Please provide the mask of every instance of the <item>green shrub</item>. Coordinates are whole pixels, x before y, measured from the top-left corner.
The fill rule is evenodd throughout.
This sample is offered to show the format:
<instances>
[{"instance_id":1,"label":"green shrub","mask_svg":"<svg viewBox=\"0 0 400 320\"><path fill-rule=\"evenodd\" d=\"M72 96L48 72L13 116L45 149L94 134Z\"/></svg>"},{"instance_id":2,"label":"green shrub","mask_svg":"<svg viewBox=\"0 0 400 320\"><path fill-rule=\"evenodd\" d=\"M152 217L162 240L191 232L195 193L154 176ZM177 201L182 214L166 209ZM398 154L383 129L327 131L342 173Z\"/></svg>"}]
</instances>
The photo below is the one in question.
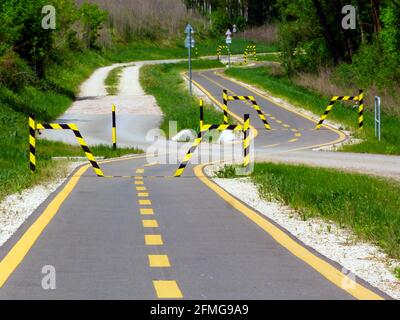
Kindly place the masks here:
<instances>
[{"instance_id":1,"label":"green shrub","mask_svg":"<svg viewBox=\"0 0 400 320\"><path fill-rule=\"evenodd\" d=\"M10 50L4 55L0 58L0 86L4 86L10 89L17 90L30 83L35 80L35 75L25 61L20 58L16 53Z\"/></svg>"}]
</instances>

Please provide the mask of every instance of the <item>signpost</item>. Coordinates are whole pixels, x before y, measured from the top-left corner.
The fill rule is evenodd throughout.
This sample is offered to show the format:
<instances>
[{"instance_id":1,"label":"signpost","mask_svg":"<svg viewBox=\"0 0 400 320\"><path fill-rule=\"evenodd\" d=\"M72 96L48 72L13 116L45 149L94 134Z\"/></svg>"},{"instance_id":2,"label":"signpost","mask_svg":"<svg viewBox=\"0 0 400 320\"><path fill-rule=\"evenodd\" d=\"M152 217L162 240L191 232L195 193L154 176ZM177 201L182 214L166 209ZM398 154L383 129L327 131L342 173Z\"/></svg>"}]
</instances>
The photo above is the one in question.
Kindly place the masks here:
<instances>
[{"instance_id":1,"label":"signpost","mask_svg":"<svg viewBox=\"0 0 400 320\"><path fill-rule=\"evenodd\" d=\"M185 47L188 48L188 55L189 75L189 90L191 96L192 94L192 75L191 56L191 49L195 47L195 41L193 37L193 33L194 33L193 27L189 24L188 24L185 29L185 34L187 35L185 41Z\"/></svg>"},{"instance_id":2,"label":"signpost","mask_svg":"<svg viewBox=\"0 0 400 320\"><path fill-rule=\"evenodd\" d=\"M229 28L226 33L226 43L228 47L228 65L229 69L231 65L230 52L230 44L232 43L232 39L231 37L232 33Z\"/></svg>"}]
</instances>

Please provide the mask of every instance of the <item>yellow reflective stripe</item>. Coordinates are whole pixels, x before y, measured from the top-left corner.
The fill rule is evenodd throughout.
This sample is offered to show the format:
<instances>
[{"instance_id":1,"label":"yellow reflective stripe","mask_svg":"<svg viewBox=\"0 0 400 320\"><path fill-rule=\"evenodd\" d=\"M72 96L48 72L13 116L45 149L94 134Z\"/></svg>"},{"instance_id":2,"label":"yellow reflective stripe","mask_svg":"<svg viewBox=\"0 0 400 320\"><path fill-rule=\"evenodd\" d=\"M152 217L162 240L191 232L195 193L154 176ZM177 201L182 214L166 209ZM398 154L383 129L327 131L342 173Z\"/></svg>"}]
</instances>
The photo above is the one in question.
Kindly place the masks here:
<instances>
[{"instance_id":1,"label":"yellow reflective stripe","mask_svg":"<svg viewBox=\"0 0 400 320\"><path fill-rule=\"evenodd\" d=\"M36 142L36 141L35 137L31 136L29 136L29 143L33 146L35 146Z\"/></svg>"}]
</instances>

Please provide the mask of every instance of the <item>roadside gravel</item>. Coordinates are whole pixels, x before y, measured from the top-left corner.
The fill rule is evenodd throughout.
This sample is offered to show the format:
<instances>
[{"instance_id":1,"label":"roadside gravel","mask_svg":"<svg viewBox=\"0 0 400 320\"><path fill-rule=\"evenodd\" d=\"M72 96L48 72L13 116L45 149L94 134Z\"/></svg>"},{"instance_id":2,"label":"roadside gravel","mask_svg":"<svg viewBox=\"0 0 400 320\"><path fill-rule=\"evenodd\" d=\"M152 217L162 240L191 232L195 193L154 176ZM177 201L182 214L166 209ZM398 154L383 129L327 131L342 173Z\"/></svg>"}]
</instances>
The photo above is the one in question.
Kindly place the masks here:
<instances>
[{"instance_id":1,"label":"roadside gravel","mask_svg":"<svg viewBox=\"0 0 400 320\"><path fill-rule=\"evenodd\" d=\"M395 299L400 299L400 280L395 277L394 270L396 267L400 267L400 261L390 258L378 247L372 244L357 240L351 230L338 227L334 222L326 221L317 218L309 219L305 221L292 209L277 202L272 202L261 199L256 186L249 178L225 179L213 178L213 181L237 198L278 224L284 229L304 243L328 258L337 262L345 268L341 271L348 275L349 271L387 294ZM215 173L222 165L215 165L206 167L205 171L208 176L213 177Z\"/></svg>"},{"instance_id":2,"label":"roadside gravel","mask_svg":"<svg viewBox=\"0 0 400 320\"><path fill-rule=\"evenodd\" d=\"M9 196L4 199L0 204L0 247L11 237L26 220L40 205L44 201L57 189L78 166L82 164L82 162L72 162L65 166L65 170L60 171L54 182L37 186Z\"/></svg>"}]
</instances>

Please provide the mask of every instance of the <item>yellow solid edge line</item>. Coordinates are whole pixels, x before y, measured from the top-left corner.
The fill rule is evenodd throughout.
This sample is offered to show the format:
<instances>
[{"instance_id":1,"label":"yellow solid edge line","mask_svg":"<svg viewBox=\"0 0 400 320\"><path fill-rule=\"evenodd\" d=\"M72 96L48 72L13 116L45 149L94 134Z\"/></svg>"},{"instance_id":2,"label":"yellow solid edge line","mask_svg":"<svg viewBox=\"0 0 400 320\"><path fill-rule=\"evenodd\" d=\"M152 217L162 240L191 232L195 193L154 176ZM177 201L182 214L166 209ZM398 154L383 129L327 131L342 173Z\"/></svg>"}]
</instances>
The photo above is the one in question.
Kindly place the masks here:
<instances>
[{"instance_id":1,"label":"yellow solid edge line","mask_svg":"<svg viewBox=\"0 0 400 320\"><path fill-rule=\"evenodd\" d=\"M60 207L72 191L82 176L90 166L90 163L80 168L70 179L66 185L51 202L39 217L29 228L7 254L0 263L0 289L2 287L9 277L22 261L31 248L37 240L43 231L57 213Z\"/></svg>"},{"instance_id":2,"label":"yellow solid edge line","mask_svg":"<svg viewBox=\"0 0 400 320\"><path fill-rule=\"evenodd\" d=\"M79 169L69 180L65 187L59 192L37 219L21 237L0 263L0 289L2 287L24 258L46 227L57 213L62 204L77 184L81 177L91 165L90 164L86 164ZM148 155L135 155L133 156L114 159L110 159L99 162L100 163L108 163L120 161L124 161L146 157Z\"/></svg>"},{"instance_id":3,"label":"yellow solid edge line","mask_svg":"<svg viewBox=\"0 0 400 320\"><path fill-rule=\"evenodd\" d=\"M227 77L226 76L219 73L215 72L215 74L240 86L254 93L259 96L260 96L278 106L288 111L298 115L316 124L320 121L319 120L315 120L310 117L295 110L293 110L278 103L274 101L268 97L259 92L257 92L249 87L246 86L241 83L235 79ZM339 138L332 142L326 143L324 144L307 147L306 148L313 148L321 146L321 147L327 145L336 144L346 139L346 135L342 132L341 131L324 124L323 126L328 129L338 134ZM295 149L297 150L306 149L304 148L300 148L302 149Z\"/></svg>"},{"instance_id":4,"label":"yellow solid edge line","mask_svg":"<svg viewBox=\"0 0 400 320\"><path fill-rule=\"evenodd\" d=\"M170 299L175 298L183 298L183 295L176 281L172 280L154 280L153 283L156 293L158 298Z\"/></svg>"},{"instance_id":5,"label":"yellow solid edge line","mask_svg":"<svg viewBox=\"0 0 400 320\"><path fill-rule=\"evenodd\" d=\"M250 208L243 204L209 179L203 173L203 167L206 165L199 165L194 168L195 175L207 186L233 207L251 220L272 237L281 245L298 258L306 263L334 284L354 297L361 300L384 300L382 297L352 280L327 262L313 254L307 249L295 241L284 232ZM347 286L342 286L345 282Z\"/></svg>"}]
</instances>

